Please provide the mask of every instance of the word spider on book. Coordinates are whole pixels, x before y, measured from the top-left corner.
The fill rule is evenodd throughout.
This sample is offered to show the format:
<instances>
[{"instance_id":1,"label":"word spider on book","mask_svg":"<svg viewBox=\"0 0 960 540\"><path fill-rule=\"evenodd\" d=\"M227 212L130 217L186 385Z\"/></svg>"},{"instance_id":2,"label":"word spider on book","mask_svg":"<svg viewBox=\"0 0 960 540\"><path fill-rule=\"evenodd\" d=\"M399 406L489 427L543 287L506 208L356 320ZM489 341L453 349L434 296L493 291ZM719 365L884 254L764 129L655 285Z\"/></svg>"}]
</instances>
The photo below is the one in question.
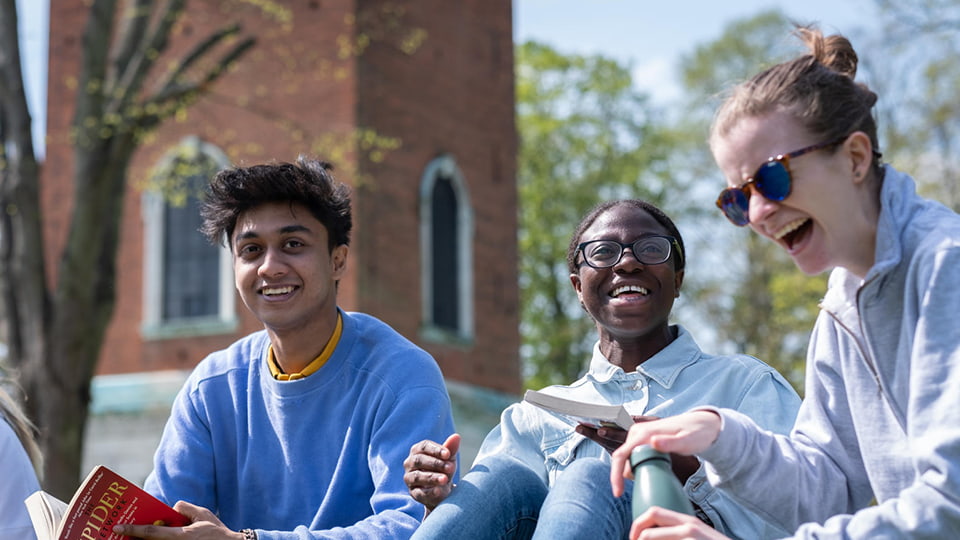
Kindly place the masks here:
<instances>
[{"instance_id":1,"label":"word spider on book","mask_svg":"<svg viewBox=\"0 0 960 540\"><path fill-rule=\"evenodd\" d=\"M151 524L171 526L186 526L190 521L172 508L105 466L100 465L94 468L82 483L68 504L41 490L33 493L24 501L39 540L121 540L127 537L113 533L113 526L120 524Z\"/></svg>"}]
</instances>

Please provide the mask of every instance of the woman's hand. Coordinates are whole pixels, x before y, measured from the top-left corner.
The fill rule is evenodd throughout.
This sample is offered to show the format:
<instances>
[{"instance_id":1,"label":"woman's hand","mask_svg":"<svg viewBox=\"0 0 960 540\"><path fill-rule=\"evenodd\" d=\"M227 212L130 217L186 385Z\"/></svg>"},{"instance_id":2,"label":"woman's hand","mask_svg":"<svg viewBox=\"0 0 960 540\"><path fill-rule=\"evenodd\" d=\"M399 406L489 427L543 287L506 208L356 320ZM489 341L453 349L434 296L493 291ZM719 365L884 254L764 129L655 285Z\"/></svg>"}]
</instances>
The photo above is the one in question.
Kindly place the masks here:
<instances>
[{"instance_id":1,"label":"woman's hand","mask_svg":"<svg viewBox=\"0 0 960 540\"><path fill-rule=\"evenodd\" d=\"M633 522L629 536L630 540L693 540L727 540L727 537L709 526L696 517L659 507L652 507L641 515Z\"/></svg>"},{"instance_id":2,"label":"woman's hand","mask_svg":"<svg viewBox=\"0 0 960 540\"><path fill-rule=\"evenodd\" d=\"M661 452L691 455L704 451L711 446L718 436L721 426L720 415L706 409L648 422L636 423L631 427L623 444L612 454L610 479L614 495L618 497L623 493L623 478L633 478L629 462L629 456L635 447L646 444Z\"/></svg>"},{"instance_id":3,"label":"woman's hand","mask_svg":"<svg viewBox=\"0 0 960 540\"><path fill-rule=\"evenodd\" d=\"M404 480L412 497L425 506L430 511L443 501L451 493L453 486L452 481L456 468L456 457L461 441L460 435L455 433L449 437L442 445L432 441L424 440L412 446L408 457L403 463L405 472Z\"/></svg>"},{"instance_id":4,"label":"woman's hand","mask_svg":"<svg viewBox=\"0 0 960 540\"><path fill-rule=\"evenodd\" d=\"M575 430L579 433L599 444L611 454L624 443L627 437L627 430L605 427L597 428L579 423ZM696 457L671 453L671 464L674 474L682 484L699 469L700 463ZM655 416L633 416L634 423L654 421L660 418Z\"/></svg>"}]
</instances>

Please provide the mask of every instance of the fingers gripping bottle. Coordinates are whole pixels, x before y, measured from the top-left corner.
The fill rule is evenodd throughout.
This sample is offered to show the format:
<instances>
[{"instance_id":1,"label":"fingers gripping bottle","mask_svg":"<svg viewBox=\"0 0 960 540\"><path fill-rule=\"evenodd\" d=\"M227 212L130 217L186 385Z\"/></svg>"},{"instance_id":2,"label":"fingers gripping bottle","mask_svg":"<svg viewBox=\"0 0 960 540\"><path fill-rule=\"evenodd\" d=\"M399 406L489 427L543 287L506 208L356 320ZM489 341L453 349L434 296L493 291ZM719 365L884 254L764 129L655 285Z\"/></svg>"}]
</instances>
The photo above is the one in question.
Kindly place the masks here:
<instances>
[{"instance_id":1,"label":"fingers gripping bottle","mask_svg":"<svg viewBox=\"0 0 960 540\"><path fill-rule=\"evenodd\" d=\"M634 476L634 482L632 498L632 511L634 520L652 506L656 506L687 514L694 515L692 504L686 496L679 481L673 473L669 454L660 452L647 445L642 445L633 449L630 460Z\"/></svg>"}]
</instances>

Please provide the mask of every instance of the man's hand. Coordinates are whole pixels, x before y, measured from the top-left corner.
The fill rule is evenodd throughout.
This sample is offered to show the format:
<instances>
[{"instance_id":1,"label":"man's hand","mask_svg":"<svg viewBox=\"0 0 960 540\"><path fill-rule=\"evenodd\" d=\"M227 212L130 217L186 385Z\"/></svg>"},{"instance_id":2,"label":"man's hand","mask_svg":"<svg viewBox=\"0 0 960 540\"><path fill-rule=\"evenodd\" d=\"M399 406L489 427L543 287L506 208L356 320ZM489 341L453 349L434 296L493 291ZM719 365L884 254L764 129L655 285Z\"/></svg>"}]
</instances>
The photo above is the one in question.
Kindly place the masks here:
<instances>
[{"instance_id":1,"label":"man's hand","mask_svg":"<svg viewBox=\"0 0 960 540\"><path fill-rule=\"evenodd\" d=\"M178 501L173 508L178 512L190 519L191 523L184 527L169 527L154 525L118 525L113 528L113 532L122 535L150 540L242 540L243 537L241 533L228 529L210 510L182 501Z\"/></svg>"},{"instance_id":2,"label":"man's hand","mask_svg":"<svg viewBox=\"0 0 960 540\"><path fill-rule=\"evenodd\" d=\"M408 457L403 463L405 472L404 480L412 497L425 506L429 511L433 509L449 495L453 487L452 481L456 468L456 457L461 441L460 435L455 433L449 437L442 445L432 441L424 440L412 446Z\"/></svg>"},{"instance_id":3,"label":"man's hand","mask_svg":"<svg viewBox=\"0 0 960 540\"><path fill-rule=\"evenodd\" d=\"M610 428L606 427L596 428L582 424L578 424L575 429L576 432L596 442L609 452L612 453L623 444L627 436L627 430L616 428ZM634 423L653 421L659 418L655 416L632 416Z\"/></svg>"},{"instance_id":4,"label":"man's hand","mask_svg":"<svg viewBox=\"0 0 960 540\"><path fill-rule=\"evenodd\" d=\"M632 478L629 460L630 454L635 447L646 444L661 452L692 455L702 452L711 446L720 432L721 422L720 416L715 411L699 410L650 422L637 423L632 426L623 445L613 452L611 460L611 473L610 478L614 496L620 496L623 492L623 478Z\"/></svg>"}]
</instances>

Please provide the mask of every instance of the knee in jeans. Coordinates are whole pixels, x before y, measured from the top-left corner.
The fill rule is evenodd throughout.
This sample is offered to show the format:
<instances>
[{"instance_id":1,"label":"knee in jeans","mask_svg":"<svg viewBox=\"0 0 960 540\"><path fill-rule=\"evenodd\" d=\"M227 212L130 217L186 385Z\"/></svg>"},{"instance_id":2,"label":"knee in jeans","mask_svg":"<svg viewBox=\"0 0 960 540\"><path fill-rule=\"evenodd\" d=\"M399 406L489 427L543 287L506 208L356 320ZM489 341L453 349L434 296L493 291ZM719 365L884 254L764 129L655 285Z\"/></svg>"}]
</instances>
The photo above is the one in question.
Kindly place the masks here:
<instances>
[{"instance_id":1,"label":"knee in jeans","mask_svg":"<svg viewBox=\"0 0 960 540\"><path fill-rule=\"evenodd\" d=\"M545 494L547 488L543 480L533 471L517 459L509 456L500 455L485 458L482 462L478 463L462 478L461 483L471 485L486 493L495 494L499 497L507 496L512 493L525 498L532 493L542 492Z\"/></svg>"},{"instance_id":2,"label":"knee in jeans","mask_svg":"<svg viewBox=\"0 0 960 540\"><path fill-rule=\"evenodd\" d=\"M565 473L571 471L577 474L585 474L591 476L596 475L609 477L610 464L598 458L589 457L575 459L564 471Z\"/></svg>"},{"instance_id":3,"label":"knee in jeans","mask_svg":"<svg viewBox=\"0 0 960 540\"><path fill-rule=\"evenodd\" d=\"M576 483L597 488L605 488L610 489L609 475L610 473L610 464L598 458L579 458L570 463L558 476L557 483Z\"/></svg>"}]
</instances>

